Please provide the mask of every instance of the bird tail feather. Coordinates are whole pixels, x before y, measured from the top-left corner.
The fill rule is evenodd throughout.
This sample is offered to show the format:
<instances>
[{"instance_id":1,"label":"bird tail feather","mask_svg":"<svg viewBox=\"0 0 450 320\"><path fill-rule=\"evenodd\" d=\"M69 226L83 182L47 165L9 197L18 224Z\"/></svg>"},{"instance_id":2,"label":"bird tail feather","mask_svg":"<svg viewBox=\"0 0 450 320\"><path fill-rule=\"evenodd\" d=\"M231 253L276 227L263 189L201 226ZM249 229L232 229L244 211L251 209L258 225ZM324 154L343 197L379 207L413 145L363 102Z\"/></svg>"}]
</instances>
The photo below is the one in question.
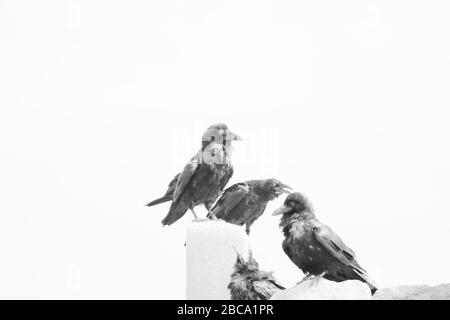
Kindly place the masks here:
<instances>
[{"instance_id":1,"label":"bird tail feather","mask_svg":"<svg viewBox=\"0 0 450 320\"><path fill-rule=\"evenodd\" d=\"M145 205L149 207L166 202L172 200L172 197L170 196L164 196L162 197L152 201Z\"/></svg>"},{"instance_id":2,"label":"bird tail feather","mask_svg":"<svg viewBox=\"0 0 450 320\"><path fill-rule=\"evenodd\" d=\"M185 214L188 209L188 208L179 205L175 205L175 207L173 203L172 204L168 214L166 216L161 222L163 225L170 225L177 221L179 219Z\"/></svg>"},{"instance_id":3,"label":"bird tail feather","mask_svg":"<svg viewBox=\"0 0 450 320\"><path fill-rule=\"evenodd\" d=\"M370 278L365 270L361 268L354 267L353 269L356 273L361 279L362 281L366 282L369 287L373 296L378 289L377 286L374 281Z\"/></svg>"}]
</instances>

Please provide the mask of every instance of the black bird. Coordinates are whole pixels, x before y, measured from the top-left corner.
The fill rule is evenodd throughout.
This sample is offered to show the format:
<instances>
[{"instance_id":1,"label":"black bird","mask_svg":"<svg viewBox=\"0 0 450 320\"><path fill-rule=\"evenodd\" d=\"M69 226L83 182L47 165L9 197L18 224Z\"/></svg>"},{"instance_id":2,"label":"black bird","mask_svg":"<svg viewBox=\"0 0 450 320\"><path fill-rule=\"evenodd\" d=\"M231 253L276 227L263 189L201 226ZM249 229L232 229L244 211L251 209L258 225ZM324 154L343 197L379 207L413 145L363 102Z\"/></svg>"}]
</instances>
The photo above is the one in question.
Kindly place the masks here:
<instances>
[{"instance_id":1,"label":"black bird","mask_svg":"<svg viewBox=\"0 0 450 320\"><path fill-rule=\"evenodd\" d=\"M231 300L268 300L271 296L277 292L286 289L281 285L280 285L274 277L272 272L261 271L258 264L250 252L249 256L246 262L241 255L237 252L237 260L234 266L234 270L231 276L231 281L228 286L229 291L230 289Z\"/></svg>"},{"instance_id":2,"label":"black bird","mask_svg":"<svg viewBox=\"0 0 450 320\"><path fill-rule=\"evenodd\" d=\"M212 209L208 216L213 217L212 215L227 222L241 226L245 224L247 234L249 234L251 225L262 215L269 201L273 200L283 193L289 193L288 189L292 188L275 179L267 179L265 180L252 180L235 184L226 189Z\"/></svg>"},{"instance_id":3,"label":"black bird","mask_svg":"<svg viewBox=\"0 0 450 320\"><path fill-rule=\"evenodd\" d=\"M322 223L316 218L312 207L308 200L301 193L291 193L285 200L284 205L275 211L273 215L282 215L280 222L285 238L282 244L283 249L286 254L303 272L306 275L305 280L314 276L323 277L329 280L338 282L355 279L367 283L373 294L377 289L376 285L369 277L367 273L359 264L355 258L355 254L341 239L332 229Z\"/></svg>"},{"instance_id":4,"label":"black bird","mask_svg":"<svg viewBox=\"0 0 450 320\"><path fill-rule=\"evenodd\" d=\"M202 137L202 147L184 168L182 172L175 176L171 182L164 196L149 203L147 206L150 206L167 201L172 200L171 206L167 215L162 221L162 225L170 225L182 217L189 208L192 212L196 220L199 220L193 208L198 205L203 204L209 212L213 204L233 174L233 169L230 158L232 141L242 140L239 136L231 132L225 124L217 124L209 127Z\"/></svg>"}]
</instances>

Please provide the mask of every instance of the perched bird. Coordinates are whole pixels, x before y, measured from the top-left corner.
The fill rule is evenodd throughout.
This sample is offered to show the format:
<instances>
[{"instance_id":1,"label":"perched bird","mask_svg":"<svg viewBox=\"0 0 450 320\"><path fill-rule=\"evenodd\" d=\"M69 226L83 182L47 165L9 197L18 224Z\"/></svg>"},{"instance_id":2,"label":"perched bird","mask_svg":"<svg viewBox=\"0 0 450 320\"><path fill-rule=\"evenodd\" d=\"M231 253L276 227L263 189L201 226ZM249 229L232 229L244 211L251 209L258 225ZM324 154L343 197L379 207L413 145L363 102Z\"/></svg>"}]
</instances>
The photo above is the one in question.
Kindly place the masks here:
<instances>
[{"instance_id":1,"label":"perched bird","mask_svg":"<svg viewBox=\"0 0 450 320\"><path fill-rule=\"evenodd\" d=\"M272 272L267 272L259 270L259 266L255 259L252 256L251 251L246 262L241 255L237 252L237 258L228 288L230 290L231 300L268 300L271 296L277 292L286 289L281 285L280 285L274 277Z\"/></svg>"},{"instance_id":2,"label":"perched bird","mask_svg":"<svg viewBox=\"0 0 450 320\"><path fill-rule=\"evenodd\" d=\"M285 238L282 244L283 249L286 254L303 272L306 276L304 280L317 276L319 280L322 277L329 280L338 282L355 279L367 283L373 294L377 289L376 285L369 277L367 273L358 263L355 259L355 254L341 239L332 229L322 223L316 218L312 207L306 197L299 193L291 193L285 200L284 205L275 211L272 215L282 215L280 222L280 226L284 234Z\"/></svg>"},{"instance_id":3,"label":"perched bird","mask_svg":"<svg viewBox=\"0 0 450 320\"><path fill-rule=\"evenodd\" d=\"M199 220L194 210L197 205L203 204L209 212L213 204L226 185L233 173L233 169L230 158L232 149L231 146L232 141L242 140L239 136L230 131L225 124L217 124L209 127L202 137L202 147L186 165L181 173L175 176L171 182L164 196L147 204L149 206L172 200L170 208L168 213L162 221L162 225L170 225L182 217L188 209L192 211L196 220Z\"/></svg>"},{"instance_id":4,"label":"perched bird","mask_svg":"<svg viewBox=\"0 0 450 320\"><path fill-rule=\"evenodd\" d=\"M235 184L225 190L208 215L210 217L214 216L227 222L241 226L245 224L247 234L249 234L251 225L262 215L269 201L273 200L283 193L289 193L288 189L292 188L275 179L267 179L265 180L252 180Z\"/></svg>"}]
</instances>

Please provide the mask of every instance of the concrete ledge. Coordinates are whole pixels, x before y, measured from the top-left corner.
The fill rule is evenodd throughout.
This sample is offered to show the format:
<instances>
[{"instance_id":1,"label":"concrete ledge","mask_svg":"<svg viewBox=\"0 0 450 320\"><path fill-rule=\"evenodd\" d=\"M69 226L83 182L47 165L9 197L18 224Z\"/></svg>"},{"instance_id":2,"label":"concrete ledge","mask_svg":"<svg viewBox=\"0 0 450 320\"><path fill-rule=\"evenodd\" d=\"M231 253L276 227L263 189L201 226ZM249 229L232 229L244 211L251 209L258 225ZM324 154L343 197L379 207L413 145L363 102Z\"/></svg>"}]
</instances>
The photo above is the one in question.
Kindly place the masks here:
<instances>
[{"instance_id":1,"label":"concrete ledge","mask_svg":"<svg viewBox=\"0 0 450 320\"><path fill-rule=\"evenodd\" d=\"M195 299L203 300L220 299L230 300L230 294L227 287L230 281L230 277L236 260L236 254L235 247L244 258L248 256L249 249L248 238L244 231L241 227L220 220L216 221L193 222L187 229L186 254L187 262L186 298L190 300Z\"/></svg>"},{"instance_id":2,"label":"concrete ledge","mask_svg":"<svg viewBox=\"0 0 450 320\"><path fill-rule=\"evenodd\" d=\"M435 286L422 285L408 286L402 286L391 288L386 288L378 290L373 297L373 300L450 300L450 284L442 284Z\"/></svg>"},{"instance_id":3,"label":"concrete ledge","mask_svg":"<svg viewBox=\"0 0 450 320\"><path fill-rule=\"evenodd\" d=\"M320 279L318 283L313 280L308 280L291 288L285 290L277 293L270 300L371 300L371 293L369 287L363 282L356 280L351 280L338 283L324 279Z\"/></svg>"}]
</instances>

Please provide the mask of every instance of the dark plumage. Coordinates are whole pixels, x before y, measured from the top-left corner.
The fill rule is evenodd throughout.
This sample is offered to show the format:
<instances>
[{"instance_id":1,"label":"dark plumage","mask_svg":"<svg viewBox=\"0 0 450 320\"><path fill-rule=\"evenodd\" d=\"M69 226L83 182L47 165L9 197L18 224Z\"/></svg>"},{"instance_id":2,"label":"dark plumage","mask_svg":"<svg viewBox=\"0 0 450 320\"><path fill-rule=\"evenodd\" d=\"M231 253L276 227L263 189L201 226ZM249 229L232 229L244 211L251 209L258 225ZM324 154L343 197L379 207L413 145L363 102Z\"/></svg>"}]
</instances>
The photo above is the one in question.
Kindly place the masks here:
<instances>
[{"instance_id":1,"label":"dark plumage","mask_svg":"<svg viewBox=\"0 0 450 320\"><path fill-rule=\"evenodd\" d=\"M275 179L268 179L264 180L252 180L245 182L235 184L225 190L211 211L218 219L222 219L230 223L242 226L245 224L247 234L250 234L250 227L263 213L269 201L273 200L283 193L290 193L286 189L290 187Z\"/></svg>"},{"instance_id":2,"label":"dark plumage","mask_svg":"<svg viewBox=\"0 0 450 320\"><path fill-rule=\"evenodd\" d=\"M172 200L174 191L175 191L176 185L179 177L181 173L178 173L172 180L169 184L166 192L162 197L152 201L149 203L145 205L147 206L153 206L162 203Z\"/></svg>"},{"instance_id":3,"label":"dark plumage","mask_svg":"<svg viewBox=\"0 0 450 320\"><path fill-rule=\"evenodd\" d=\"M189 208L192 211L196 220L198 219L194 209L197 205L203 204L209 211L215 201L233 174L233 169L230 158L231 148L231 142L235 140L242 140L239 136L229 131L225 124L217 124L208 128L202 138L202 148L186 165L181 173L176 176L169 185L167 192L164 196L149 203L147 206L150 206L167 201L172 200L171 206L167 215L162 221L162 225L170 225L182 217Z\"/></svg>"},{"instance_id":4,"label":"dark plumage","mask_svg":"<svg viewBox=\"0 0 450 320\"><path fill-rule=\"evenodd\" d=\"M250 253L247 261L246 262L238 252L237 254L237 260L235 264L233 273L231 275L231 281L228 286L230 290L231 300L268 300L271 296L277 292L286 289L278 283L274 277L272 272L267 272L259 270L259 265Z\"/></svg>"},{"instance_id":5,"label":"dark plumage","mask_svg":"<svg viewBox=\"0 0 450 320\"><path fill-rule=\"evenodd\" d=\"M282 215L280 223L285 237L282 246L284 251L287 255L307 276L322 276L326 279L338 282L355 279L367 283L373 294L377 289L375 284L369 277L367 273L358 263L355 258L355 254L341 239L332 229L323 224L317 219L309 202L301 193L293 193L287 196L283 206L276 210L272 215Z\"/></svg>"}]
</instances>

